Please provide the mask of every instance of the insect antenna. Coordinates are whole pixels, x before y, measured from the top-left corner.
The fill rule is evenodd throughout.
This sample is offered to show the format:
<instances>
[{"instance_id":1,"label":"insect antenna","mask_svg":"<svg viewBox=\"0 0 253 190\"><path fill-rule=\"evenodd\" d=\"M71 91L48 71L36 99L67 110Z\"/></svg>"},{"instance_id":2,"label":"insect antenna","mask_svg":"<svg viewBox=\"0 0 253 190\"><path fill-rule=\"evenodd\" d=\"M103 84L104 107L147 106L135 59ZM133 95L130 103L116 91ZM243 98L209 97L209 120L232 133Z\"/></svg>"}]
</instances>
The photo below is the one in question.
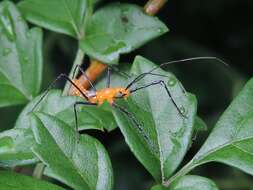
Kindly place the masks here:
<instances>
[{"instance_id":1,"label":"insect antenna","mask_svg":"<svg viewBox=\"0 0 253 190\"><path fill-rule=\"evenodd\" d=\"M38 101L34 106L30 112L34 111L35 109L39 104L45 97L48 93L55 85L57 81L63 78L64 79L71 83L77 90L78 88L78 90L87 101L88 99L88 98L85 94L67 75L62 73L62 74L59 75L49 86L41 97Z\"/></svg>"},{"instance_id":2,"label":"insect antenna","mask_svg":"<svg viewBox=\"0 0 253 190\"><path fill-rule=\"evenodd\" d=\"M154 75L154 73L151 73L154 71L159 68L163 68L163 67L171 64L183 62L187 62L201 60L215 60L221 63L226 66L230 66L227 63L220 59L216 57L191 57L193 58L189 58L177 60L171 61L164 63L163 63L147 72L145 72L139 75L130 82L126 87L126 89L128 89L134 84L139 81L147 75Z\"/></svg>"}]
</instances>

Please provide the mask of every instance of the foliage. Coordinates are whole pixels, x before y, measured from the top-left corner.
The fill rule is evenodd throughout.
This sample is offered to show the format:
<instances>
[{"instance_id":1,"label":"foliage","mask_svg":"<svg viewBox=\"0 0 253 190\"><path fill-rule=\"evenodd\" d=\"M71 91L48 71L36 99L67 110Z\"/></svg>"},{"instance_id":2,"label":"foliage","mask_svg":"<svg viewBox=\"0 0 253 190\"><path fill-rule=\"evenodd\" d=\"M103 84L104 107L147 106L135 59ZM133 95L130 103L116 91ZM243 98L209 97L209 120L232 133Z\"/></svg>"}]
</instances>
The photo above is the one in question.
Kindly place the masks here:
<instances>
[{"instance_id":1,"label":"foliage","mask_svg":"<svg viewBox=\"0 0 253 190\"><path fill-rule=\"evenodd\" d=\"M252 146L253 102L253 79L249 80L245 86L220 118L204 144L192 159L180 169L178 169L191 145L195 133L207 130L207 125L197 114L197 99L194 94L185 91L183 85L175 75L167 71L141 56L136 56L132 64L119 65L119 71L126 72L129 77L125 77L120 73L114 72L111 79L112 85L125 87L138 76L139 80L129 87L132 93L129 98L116 99L112 106L107 102L99 106L78 106L77 111L77 124L73 108L76 102L85 100L79 97L67 96L61 90L51 89L41 93L42 69L42 29L35 27L29 29L25 19L37 26L73 37L79 45L78 52L86 53L90 58L99 60L109 65L119 64L120 56L132 52L141 46L167 32L167 26L156 17L147 15L138 5L116 3L103 6L98 9L93 9L98 1L86 0L59 0L55 1L23 0L17 5L9 1L0 2L0 107L22 104L26 104L19 115L14 127L0 133L0 166L7 170L12 167L20 166L24 167L43 163L46 168L42 171L34 170L34 174L39 176L43 174L50 178L50 182L35 179L12 172L6 171L0 171L0 189L61 189L65 188L99 190L108 190L113 189L114 182L113 167L116 163L112 162L106 149L100 141L90 135L90 131L97 133L102 132L111 133L116 130L120 130L128 146L136 158L153 177L152 190L178 190L189 189L218 190L216 184L210 179L195 175L187 175L192 169L209 162L220 162L237 168L253 176L253 150ZM101 88L106 82L106 77L102 76L94 87ZM82 63L78 54L72 69L76 66L76 62ZM61 187L51 184L58 181L65 185ZM150 73L144 76L140 77L143 73Z\"/></svg>"},{"instance_id":2,"label":"foliage","mask_svg":"<svg viewBox=\"0 0 253 190\"><path fill-rule=\"evenodd\" d=\"M1 2L0 10L1 14L0 29L1 30L0 45L1 52L0 57L0 66L1 70L0 75L1 84L0 101L0 107L24 103L28 101L33 99L38 93L40 89L42 72L42 33L41 29L37 28L28 29L27 25L18 11L14 5L7 1Z\"/></svg>"},{"instance_id":3,"label":"foliage","mask_svg":"<svg viewBox=\"0 0 253 190\"><path fill-rule=\"evenodd\" d=\"M23 190L28 188L26 187L28 187L34 190L62 190L64 189L60 187L49 183L44 182L40 180L37 180L27 176L16 174L18 173L4 171L0 171L0 177L1 175L0 182L1 186L0 189L2 190L6 189L11 190Z\"/></svg>"}]
</instances>

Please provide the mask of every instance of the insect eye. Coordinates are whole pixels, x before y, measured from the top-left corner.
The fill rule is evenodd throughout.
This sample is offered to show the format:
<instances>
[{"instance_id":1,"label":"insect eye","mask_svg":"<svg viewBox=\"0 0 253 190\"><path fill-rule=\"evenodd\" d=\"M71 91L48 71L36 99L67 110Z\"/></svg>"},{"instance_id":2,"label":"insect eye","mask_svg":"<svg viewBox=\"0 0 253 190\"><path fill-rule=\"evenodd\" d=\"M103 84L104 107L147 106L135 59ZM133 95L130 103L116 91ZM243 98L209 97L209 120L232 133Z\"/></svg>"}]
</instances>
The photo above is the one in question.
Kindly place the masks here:
<instances>
[{"instance_id":1,"label":"insect eye","mask_svg":"<svg viewBox=\"0 0 253 190\"><path fill-rule=\"evenodd\" d=\"M120 98L124 96L124 93L122 91L118 91L118 93L116 95L117 98Z\"/></svg>"}]
</instances>

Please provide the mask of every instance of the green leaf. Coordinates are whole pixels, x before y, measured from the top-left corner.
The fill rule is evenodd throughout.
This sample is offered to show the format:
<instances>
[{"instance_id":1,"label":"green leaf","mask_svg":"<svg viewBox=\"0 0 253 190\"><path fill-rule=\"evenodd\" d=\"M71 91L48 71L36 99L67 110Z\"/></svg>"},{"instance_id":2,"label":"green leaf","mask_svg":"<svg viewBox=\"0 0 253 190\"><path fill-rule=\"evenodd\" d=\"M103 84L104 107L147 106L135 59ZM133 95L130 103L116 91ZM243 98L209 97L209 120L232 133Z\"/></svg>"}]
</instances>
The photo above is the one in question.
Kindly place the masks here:
<instances>
[{"instance_id":1,"label":"green leaf","mask_svg":"<svg viewBox=\"0 0 253 190\"><path fill-rule=\"evenodd\" d=\"M152 187L151 190L168 190L170 188L167 188L161 185L156 185Z\"/></svg>"},{"instance_id":2,"label":"green leaf","mask_svg":"<svg viewBox=\"0 0 253 190\"><path fill-rule=\"evenodd\" d=\"M78 114L78 125L80 122L79 129L79 130L90 129L94 129L103 130L105 129L110 132L110 131L114 130L117 126L117 124L112 113L111 106L109 103L105 102L105 103L99 106L79 106L80 108Z\"/></svg>"},{"instance_id":3,"label":"green leaf","mask_svg":"<svg viewBox=\"0 0 253 190\"><path fill-rule=\"evenodd\" d=\"M41 84L42 68L42 31L38 28L33 28L29 30L27 25L22 18L20 14L16 8L14 4L8 1L0 2L0 89L1 87L0 96L0 107L19 104L25 103L29 100L33 99L38 93L40 89Z\"/></svg>"},{"instance_id":4,"label":"green leaf","mask_svg":"<svg viewBox=\"0 0 253 190\"><path fill-rule=\"evenodd\" d=\"M149 16L144 13L142 8L135 5L130 4L126 4L114 3L102 8L96 12L92 17L86 28L86 37L80 42L80 46L88 55L101 61L105 63L111 64L115 64L118 62L120 54L125 54L130 52L134 50L143 45L149 41L163 34L168 31L167 27L160 21L155 17Z\"/></svg>"},{"instance_id":5,"label":"green leaf","mask_svg":"<svg viewBox=\"0 0 253 190\"><path fill-rule=\"evenodd\" d=\"M167 188L161 185L154 186L151 190L218 190L218 188L214 182L207 178L198 176L191 175L187 175L182 177L181 178L174 182Z\"/></svg>"},{"instance_id":6,"label":"green leaf","mask_svg":"<svg viewBox=\"0 0 253 190\"><path fill-rule=\"evenodd\" d=\"M22 12L29 21L35 24L56 32L59 32L65 34L70 35L74 37L79 38L84 34L85 14L87 7L87 0L47 0L24 0L19 3L19 7Z\"/></svg>"},{"instance_id":7,"label":"green leaf","mask_svg":"<svg viewBox=\"0 0 253 190\"><path fill-rule=\"evenodd\" d=\"M31 146L33 146L35 142L33 135L31 130L23 129L19 128L21 129L11 129L7 131L0 133L0 166L5 167L13 167L19 165L23 165L32 164L38 161L36 157L34 155L31 150Z\"/></svg>"},{"instance_id":8,"label":"green leaf","mask_svg":"<svg viewBox=\"0 0 253 190\"><path fill-rule=\"evenodd\" d=\"M35 110L41 112L49 114L55 116L63 121L75 129L75 124L74 103L77 101L86 101L82 99L74 96L62 96L62 91L58 90L50 90L46 97L38 105ZM105 129L109 131L113 130L117 126L113 118L111 111L107 111L108 107L107 105L103 105L99 107L93 106L79 106L78 113L78 124L79 130L94 129L101 130ZM15 125L15 128L31 128L30 123L29 114L41 97L41 94L28 104L21 113Z\"/></svg>"},{"instance_id":9,"label":"green leaf","mask_svg":"<svg viewBox=\"0 0 253 190\"><path fill-rule=\"evenodd\" d=\"M31 122L32 122L33 130L37 144L33 148L34 153L38 156L41 161L47 166L49 171L46 171L46 173L75 189L80 190L88 189L92 190L97 189L112 189L113 179L112 169L109 157L103 146L95 139L87 135L81 135L79 139L75 130L55 117L42 113L36 112L33 116Z\"/></svg>"},{"instance_id":10,"label":"green leaf","mask_svg":"<svg viewBox=\"0 0 253 190\"><path fill-rule=\"evenodd\" d=\"M233 166L249 174L253 175L253 132L252 128L253 124L253 79L251 79L245 86L239 94L233 101L218 121L213 130L204 144L199 151L189 163L181 170L174 176L172 180L174 180L180 175L188 172L192 169L202 164L214 161L215 162L220 162L228 165Z\"/></svg>"},{"instance_id":11,"label":"green leaf","mask_svg":"<svg viewBox=\"0 0 253 190\"><path fill-rule=\"evenodd\" d=\"M196 132L201 131L206 131L208 128L206 124L200 117L196 116L194 125L194 129Z\"/></svg>"},{"instance_id":12,"label":"green leaf","mask_svg":"<svg viewBox=\"0 0 253 190\"><path fill-rule=\"evenodd\" d=\"M28 104L23 110L16 121L15 128L11 130L0 133L0 166L6 166L10 167L18 165L32 164L38 161L35 156L31 151L30 147L34 145L34 139L32 131L31 132L30 113L35 105L41 97L41 94ZM38 111L49 114L56 117L66 123L73 128L75 127L74 103L79 100L82 101L82 99L77 97L71 96L62 96L62 91L58 90L50 90L47 96L43 100L36 108L36 111ZM116 121L115 121L111 111L111 106L107 104L104 104L98 107L96 106L82 106L78 111L78 126L80 131L89 129L104 130L111 131L117 127Z\"/></svg>"},{"instance_id":13,"label":"green leaf","mask_svg":"<svg viewBox=\"0 0 253 190\"><path fill-rule=\"evenodd\" d=\"M126 100L120 100L116 102L118 104L126 110L131 113L130 117L123 113L118 109L114 109L114 115L128 145L137 158L158 182L164 181L172 174L181 162L186 152L192 136L194 120L196 113L196 100L194 96L190 94L185 94L179 81L170 73L166 72L161 69L156 69L154 73L165 75L167 77L150 76L150 75L143 78L136 86L139 87L154 81L164 80L171 93L173 98L180 109L186 114L187 118L181 116L166 92L166 90L159 85L150 87L139 91L132 95ZM132 74L137 75L150 70L156 66L149 61L141 57L137 57L134 62L131 70ZM130 88L134 89L135 87Z\"/></svg>"},{"instance_id":14,"label":"green leaf","mask_svg":"<svg viewBox=\"0 0 253 190\"><path fill-rule=\"evenodd\" d=\"M51 184L47 182L35 179L34 178L22 175L12 172L4 171L0 171L0 190L28 190L26 189L35 190L64 190L64 189L60 187L53 184Z\"/></svg>"},{"instance_id":15,"label":"green leaf","mask_svg":"<svg viewBox=\"0 0 253 190\"><path fill-rule=\"evenodd\" d=\"M74 123L74 112L73 107L74 103L78 100L78 98L73 96L62 96L62 91L60 90L50 90L43 100L36 106L35 111L38 111L46 113L51 115L56 116L62 119L67 123L75 124ZM29 114L40 99L43 94L42 94L30 102L23 110L16 121L15 128L31 128L30 120L30 116Z\"/></svg>"},{"instance_id":16,"label":"green leaf","mask_svg":"<svg viewBox=\"0 0 253 190\"><path fill-rule=\"evenodd\" d=\"M212 132L200 150L193 159L193 163L199 165L208 162L212 161L216 161L224 163L238 168L252 175L253 175L253 132L252 128L253 124L253 79L251 79L245 86L239 94L227 109L221 117L214 128Z\"/></svg>"}]
</instances>

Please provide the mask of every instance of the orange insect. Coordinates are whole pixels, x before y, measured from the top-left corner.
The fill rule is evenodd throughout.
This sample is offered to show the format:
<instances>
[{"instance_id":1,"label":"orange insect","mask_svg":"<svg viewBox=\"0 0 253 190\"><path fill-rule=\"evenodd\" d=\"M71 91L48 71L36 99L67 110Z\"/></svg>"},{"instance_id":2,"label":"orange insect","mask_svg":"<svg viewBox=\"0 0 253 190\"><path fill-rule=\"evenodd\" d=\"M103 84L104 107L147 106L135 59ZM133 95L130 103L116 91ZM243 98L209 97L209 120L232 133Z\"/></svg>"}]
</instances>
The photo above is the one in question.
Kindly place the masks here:
<instances>
[{"instance_id":1,"label":"orange insect","mask_svg":"<svg viewBox=\"0 0 253 190\"><path fill-rule=\"evenodd\" d=\"M151 75L163 77L167 77L167 76L154 73L152 72L159 68L173 63L193 61L194 60L201 60L205 59L214 60L221 62L226 65L226 63L219 59L215 57L194 57L196 58L191 58L173 61L161 64L160 66L155 67L149 71L141 74L136 77L125 87L110 87L110 83L111 67L108 67L107 82L107 87L99 90L96 90L92 83L81 68L80 66L77 66L75 70L78 68L82 73L82 74L89 82L93 90L89 90L82 87L82 83L76 79L72 80L65 74L60 74L51 84L48 88L45 93L36 104L33 109L39 104L53 86L59 79L64 78L72 84L73 95L81 97L87 100L85 101L81 101L74 103L74 107L76 126L78 129L77 120L77 111L76 107L79 105L93 105L98 106L102 104L106 101L116 108L121 109L119 110L126 114L133 119L134 118L132 114L122 107L118 106L115 102L115 99L121 98L126 99L133 93L139 90L152 86L157 85L161 85L164 89L180 115L185 118L186 117L177 104L173 98L166 84L163 80L154 81L150 83L143 86L138 87L134 89L130 89L132 85L136 83L148 75ZM139 126L136 121L134 121L138 127ZM181 89L185 92L183 88Z\"/></svg>"},{"instance_id":2,"label":"orange insect","mask_svg":"<svg viewBox=\"0 0 253 190\"><path fill-rule=\"evenodd\" d=\"M100 105L107 101L112 105L115 99L116 98L120 98L122 95L126 100L128 96L129 98L130 92L129 90L122 87L114 87L101 89L95 92L93 92L89 91L82 87L78 80L73 80L73 83L77 85L79 88L80 89L75 88L73 89L72 94L75 96L83 97L82 93L80 92L83 92L88 99L89 102L92 103Z\"/></svg>"}]
</instances>

